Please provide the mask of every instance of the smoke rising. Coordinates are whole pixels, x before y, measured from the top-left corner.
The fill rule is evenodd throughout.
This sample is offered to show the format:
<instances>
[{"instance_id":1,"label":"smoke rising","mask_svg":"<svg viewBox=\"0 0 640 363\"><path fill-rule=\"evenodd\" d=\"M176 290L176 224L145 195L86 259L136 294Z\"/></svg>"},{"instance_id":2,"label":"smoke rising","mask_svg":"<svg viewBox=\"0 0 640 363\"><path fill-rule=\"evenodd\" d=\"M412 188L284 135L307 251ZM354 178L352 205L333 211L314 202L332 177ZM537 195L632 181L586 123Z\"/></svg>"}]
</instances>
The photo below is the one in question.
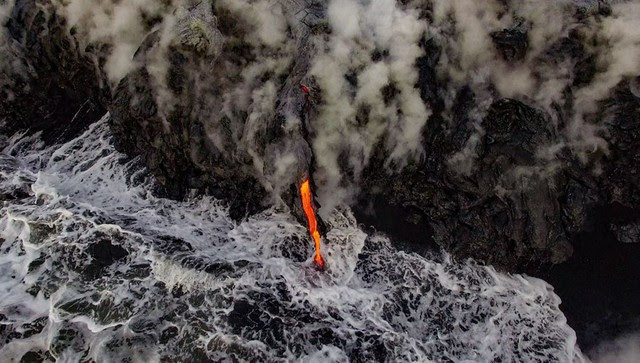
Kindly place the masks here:
<instances>
[{"instance_id":1,"label":"smoke rising","mask_svg":"<svg viewBox=\"0 0 640 363\"><path fill-rule=\"evenodd\" d=\"M285 10L279 1L275 1L263 0L259 1L241 0L221 0L220 5L232 12L240 15L250 31L246 40L255 45L264 45L276 49L285 46L288 41L287 34L288 19Z\"/></svg>"},{"instance_id":2,"label":"smoke rising","mask_svg":"<svg viewBox=\"0 0 640 363\"><path fill-rule=\"evenodd\" d=\"M599 103L609 96L612 89L625 78L640 75L640 27L640 3L634 2L625 3L617 2L611 6L612 10L612 15L601 20L596 26L591 35L594 45L592 50L597 56L597 67L598 71L590 84L576 91L575 102L575 114L567 128L567 134L572 151L585 163L588 159L590 154L600 150L608 153L608 143L602 138L603 132L604 120L594 119Z\"/></svg>"},{"instance_id":3,"label":"smoke rising","mask_svg":"<svg viewBox=\"0 0 640 363\"><path fill-rule=\"evenodd\" d=\"M423 46L425 39L435 43L440 52L435 71L445 109L439 112L448 127L453 127L454 98L464 86L470 89L475 101L466 118L472 132L459 149L449 155L448 168L465 176L473 172L485 134L484 120L489 107L500 98L511 97L545 112L557 136L537 152L545 156L535 168L553 173L561 169L552 160L565 148L586 163L595 152L607 152L608 146L603 129L605 121L597 118L598 105L621 80L640 75L640 3L634 2L583 0L542 1L464 0L329 0L324 6L307 1L243 0L198 1L184 0L138 0L126 1L70 0L54 2L67 21L68 30L97 61L112 90L127 76L143 68L149 75L165 134L177 133L171 119L179 106L190 110L181 116L199 124L207 138L207 146L226 159L245 160L274 199L314 163L314 177L324 216L337 205L354 200L360 178L375 152L382 151L388 173L394 173L426 156L422 137L434 111L419 91L417 59L428 54ZM197 54L179 65L185 69L180 74L189 91L179 96L167 80L175 69L175 50ZM578 82L585 72L580 63L589 56L596 60L592 77ZM6 22L14 0L0 4L0 21ZM264 142L266 135L276 128L281 136L273 145ZM205 165L195 148L185 152L199 165ZM311 87L308 101L298 89L303 82ZM8 38L0 32L0 48L9 49ZM11 67L11 57L2 57L0 67Z\"/></svg>"},{"instance_id":4,"label":"smoke rising","mask_svg":"<svg viewBox=\"0 0 640 363\"><path fill-rule=\"evenodd\" d=\"M316 48L320 50L314 58L310 73L316 80L323 99L319 109L318 117L311 122L316 135L312 142L318 168L316 176L321 187L319 192L320 202L328 210L353 195L360 174L368 162L376 145L382 141L389 152L388 167L392 170L398 170L411 160L419 159L423 152L421 131L431 113L421 99L416 86L418 75L415 65L417 58L424 54L418 43L426 32L427 24L420 20L417 8L403 7L394 0L367 1L345 0L334 0L328 4L327 17L331 32L315 37ZM345 169L349 170L350 177L345 175Z\"/></svg>"},{"instance_id":5,"label":"smoke rising","mask_svg":"<svg viewBox=\"0 0 640 363\"><path fill-rule=\"evenodd\" d=\"M143 0L122 1L80 0L72 0L59 3L62 13L66 17L69 27L78 31L78 37L86 47L91 44L107 44L110 48L104 68L109 81L113 86L128 73L136 67L132 57L149 31L151 20L166 15L170 9L165 1Z\"/></svg>"},{"instance_id":6,"label":"smoke rising","mask_svg":"<svg viewBox=\"0 0 640 363\"><path fill-rule=\"evenodd\" d=\"M599 115L600 106L619 83L640 75L640 3L616 1L603 10L601 1L481 0L331 0L318 7L309 1L243 0L185 1L134 0L130 1L66 0L54 2L83 51L93 56L112 93L124 81L131 78L130 92L137 92L134 74L141 76L161 122L148 128L153 134L145 147L173 148L203 173L249 173L260 182L275 204L303 175L311 177L321 208L318 213L325 218L339 205L355 201L362 175L374 157L381 157L389 175L421 161L430 154L423 139L436 116L448 135L458 128L470 130L447 158L446 167L466 177L472 177L487 139L487 112L495 102L508 96L543 112L552 132L535 153L533 165L508 165L495 188L501 198L519 188L542 188L541 180L552 177L564 167L558 155L566 153L588 164L595 156L609 151L605 120ZM427 40L439 48L435 76L444 110L440 110L421 93L419 58L433 55L424 45ZM13 54L19 49L2 27L0 34L0 72L14 74L24 71ZM633 336L594 353L597 361L636 359L638 350L621 348L621 344L637 348L638 338ZM456 118L456 98L464 87L470 89L474 101L464 117ZM14 0L0 2L0 23L6 23L14 4ZM534 211L533 228L548 216L542 206ZM584 59L593 59L593 75L585 71ZM150 107L132 96L131 107ZM302 83L311 89L308 96L299 89ZM631 84L633 94L639 94L636 82ZM13 82L13 77L1 77L0 82Z\"/></svg>"}]
</instances>

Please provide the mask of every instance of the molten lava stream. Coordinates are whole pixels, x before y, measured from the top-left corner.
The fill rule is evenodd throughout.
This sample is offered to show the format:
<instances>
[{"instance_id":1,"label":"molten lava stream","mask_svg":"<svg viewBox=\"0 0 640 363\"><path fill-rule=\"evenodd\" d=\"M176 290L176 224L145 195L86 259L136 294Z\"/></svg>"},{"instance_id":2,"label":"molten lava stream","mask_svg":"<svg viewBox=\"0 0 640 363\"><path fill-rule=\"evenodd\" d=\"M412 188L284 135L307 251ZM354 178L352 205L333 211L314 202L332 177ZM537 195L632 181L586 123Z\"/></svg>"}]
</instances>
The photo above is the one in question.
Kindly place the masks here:
<instances>
[{"instance_id":1,"label":"molten lava stream","mask_svg":"<svg viewBox=\"0 0 640 363\"><path fill-rule=\"evenodd\" d=\"M321 269L324 267L324 263L323 259L321 255L320 248L321 237L319 232L317 228L317 221L313 207L312 202L312 196L309 182L306 178L300 186L300 193L301 195L303 208L308 222L309 231L314 240L315 244L315 253L314 260L317 266Z\"/></svg>"}]
</instances>

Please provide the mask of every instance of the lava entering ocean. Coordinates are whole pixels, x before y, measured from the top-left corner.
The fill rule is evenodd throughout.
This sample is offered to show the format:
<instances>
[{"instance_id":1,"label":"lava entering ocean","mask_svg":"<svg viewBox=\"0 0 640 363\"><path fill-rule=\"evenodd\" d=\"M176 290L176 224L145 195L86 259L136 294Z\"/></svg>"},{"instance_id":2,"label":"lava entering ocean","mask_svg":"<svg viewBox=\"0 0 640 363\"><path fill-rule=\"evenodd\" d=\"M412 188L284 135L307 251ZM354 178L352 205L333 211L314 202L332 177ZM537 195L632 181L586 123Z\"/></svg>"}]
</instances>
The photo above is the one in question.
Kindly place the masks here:
<instances>
[{"instance_id":1,"label":"lava entering ocean","mask_svg":"<svg viewBox=\"0 0 640 363\"><path fill-rule=\"evenodd\" d=\"M320 250L320 244L321 238L320 233L317 228L317 221L313 207L312 202L312 197L309 180L307 177L300 186L300 193L301 195L303 208L307 218L308 223L309 231L314 240L315 244L315 253L314 260L318 267L318 268L322 269L324 266L324 262Z\"/></svg>"}]
</instances>

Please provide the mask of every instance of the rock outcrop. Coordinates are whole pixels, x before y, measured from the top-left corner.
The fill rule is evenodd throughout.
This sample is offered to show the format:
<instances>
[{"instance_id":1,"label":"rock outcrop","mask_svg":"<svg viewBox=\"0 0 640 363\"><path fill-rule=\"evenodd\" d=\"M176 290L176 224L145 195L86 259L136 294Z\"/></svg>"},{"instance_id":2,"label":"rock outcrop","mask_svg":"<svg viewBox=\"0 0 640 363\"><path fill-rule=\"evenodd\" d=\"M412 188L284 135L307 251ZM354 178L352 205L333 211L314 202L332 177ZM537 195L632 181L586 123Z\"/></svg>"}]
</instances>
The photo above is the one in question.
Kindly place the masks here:
<instances>
[{"instance_id":1,"label":"rock outcrop","mask_svg":"<svg viewBox=\"0 0 640 363\"><path fill-rule=\"evenodd\" d=\"M193 192L210 194L228 202L232 218L239 219L275 204L288 206L303 223L304 219L297 188L304 178L313 178L318 155L314 155L314 142L319 135L314 123L327 97L310 72L314 58L332 35L323 7L308 2L283 3L282 45L261 38L260 30L245 24L252 19L246 8L219 2L185 2L170 14L171 21L146 21L148 32L133 57L134 68L116 84L110 84L104 66L108 44L86 45L60 14L60 8L45 0L17 0L5 22L2 47L7 53L0 77L3 95L0 111L4 135L20 129L39 131L51 143L72 136L107 110L111 113L111 124L118 150L141 159L158 182L158 193L180 199ZM388 133L382 135L362 171L354 172L339 164L358 193L351 203L360 221L411 243L419 250L437 244L459 258L474 258L510 271L533 272L571 258L573 238L591 229L597 212L616 203L631 212L610 217L608 226L620 242L631 244L640 240L638 187L640 81L625 77L606 100L599 103L598 120L605 120L600 134L609 146L609 153L595 152L583 161L569 150L563 130L571 112L571 101L540 108L533 99L502 98L494 87L481 96L473 86L458 86L439 69L446 51L436 38L425 35L419 43L424 54L415 60L416 89L431 115L419 135L424 154L399 169L389 169ZM594 56L582 43L588 36L573 30L545 51L535 50L529 25L522 24L490 33L493 50L505 67L518 67L521 62L538 62L558 67L569 63L573 72L564 92L570 101L573 88L591 84L597 69ZM405 102L403 91L392 82L379 89L385 107ZM349 92L357 92L359 68L344 76ZM599 7L579 10L576 18L611 15ZM390 62L390 52L377 48L370 56L372 62ZM371 109L362 108L353 121L365 128ZM434 20L426 7L425 22ZM483 113L477 109L489 100Z\"/></svg>"},{"instance_id":2,"label":"rock outcrop","mask_svg":"<svg viewBox=\"0 0 640 363\"><path fill-rule=\"evenodd\" d=\"M42 131L43 140L51 143L70 139L79 134L84 128L98 119L106 112L107 96L104 92L93 58L87 55L77 42L69 33L65 19L57 13L53 4L47 0L22 0L16 1L0 34L0 50L3 54L0 63L0 129L4 134L11 134L20 129L27 129L33 132Z\"/></svg>"},{"instance_id":3,"label":"rock outcrop","mask_svg":"<svg viewBox=\"0 0 640 363\"><path fill-rule=\"evenodd\" d=\"M122 80L115 91L109 108L112 114L112 124L118 148L131 155L141 155L157 179L164 194L179 199L194 190L228 201L232 218L239 219L255 213L276 202L275 198L283 198L302 221L304 215L300 207L297 185L310 174L311 150L305 138L305 109L309 104L307 97L299 88L310 58L302 52L308 46L304 33L300 34L296 60L287 59L287 54L264 54L265 50L247 40L247 30L239 27L237 14L211 7L205 2L190 8L177 24L177 29L169 39L162 39L158 32L151 33L135 56L141 66ZM158 70L158 60L168 59L165 69ZM283 62L282 66L263 66L262 62ZM283 175L283 168L291 172Z\"/></svg>"},{"instance_id":4,"label":"rock outcrop","mask_svg":"<svg viewBox=\"0 0 640 363\"><path fill-rule=\"evenodd\" d=\"M448 166L446 156L463 146L461 142L469 132L461 123L458 130L450 133L444 128L434 128L428 131L425 162L411 165L396 175L389 176L381 165L372 164L365 173L359 210L367 220L367 213L375 215L376 220L400 219L395 225L405 225L422 232L404 236L418 243L431 235L436 243L460 257L480 258L488 263L511 270L535 269L540 262L558 263L567 259L572 253L562 223L562 210L558 201L564 181L561 176L547 177L536 164L536 149L553 139L553 131L542 113L515 100L505 99L492 104L484 122L485 133L477 147L479 153L476 171L466 177ZM388 213L390 209L404 212ZM384 160L383 156L374 160Z\"/></svg>"}]
</instances>

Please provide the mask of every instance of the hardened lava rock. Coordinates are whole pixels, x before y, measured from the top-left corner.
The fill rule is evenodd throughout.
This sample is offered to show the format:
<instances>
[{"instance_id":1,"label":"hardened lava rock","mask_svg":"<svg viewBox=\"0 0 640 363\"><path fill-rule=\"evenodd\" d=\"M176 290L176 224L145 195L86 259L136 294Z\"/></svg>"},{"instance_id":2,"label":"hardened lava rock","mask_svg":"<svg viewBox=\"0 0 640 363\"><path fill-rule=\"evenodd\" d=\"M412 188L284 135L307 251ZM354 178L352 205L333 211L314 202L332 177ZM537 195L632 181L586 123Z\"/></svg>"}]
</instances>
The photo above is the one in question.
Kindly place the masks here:
<instances>
[{"instance_id":1,"label":"hardened lava rock","mask_svg":"<svg viewBox=\"0 0 640 363\"><path fill-rule=\"evenodd\" d=\"M332 36L323 6L309 2L287 2L283 7L299 22L289 24L286 33L292 46L279 51L257 44L241 19L242 10L234 10L214 2L188 1L171 13L171 28L157 29L158 20L148 19L146 36L133 57L134 67L118 84L110 84L103 69L109 46L97 44L81 49L75 28L69 29L57 7L47 0L17 0L3 27L0 46L5 53L0 74L2 145L15 130L43 131L43 139L52 143L74 135L108 110L111 114L111 127L118 150L139 160L155 177L161 195L179 199L194 193L210 194L229 203L231 216L238 220L283 201L304 225L305 221L298 188L303 178L310 177L313 192L323 187L314 185L314 155L311 146L316 135L313 126L325 97L309 75L317 49L312 36ZM450 80L442 75L441 58L447 54L438 37L425 36L418 42L424 54L416 59L416 89L432 113L421 132L424 155L400 170L387 170L388 153L381 139L355 187L353 208L362 223L373 226L408 244L416 252L439 245L460 258L471 257L510 271L532 271L567 260L573 252L570 242L602 221L617 241L631 245L638 240L640 140L640 83L637 77L624 78L607 99L598 105L603 126L599 134L609 145L608 153L593 153L585 165L561 147L551 162L543 158L544 151L568 143L561 131L571 116L569 102L550 106L559 113L554 117L530 99L487 98L476 94L470 85L461 85L449 94ZM583 32L572 28L547 50L533 54L535 36L528 24L520 23L490 34L497 60L515 68L533 56L550 69L571 65L570 80L564 93L569 100L578 88L591 84L600 66ZM576 18L611 16L607 2L586 1L577 5ZM386 107L400 94L392 82L381 89ZM452 164L451 159L462 152L473 162L466 168ZM389 52L378 48L370 57L373 62L388 62ZM351 87L358 84L357 69L344 77ZM478 104L487 102L481 121L477 119ZM20 198L18 190L2 198ZM425 21L433 20L426 6ZM311 93L300 91L303 83Z\"/></svg>"},{"instance_id":2,"label":"hardened lava rock","mask_svg":"<svg viewBox=\"0 0 640 363\"><path fill-rule=\"evenodd\" d=\"M398 227L390 231L402 231L403 237L418 244L431 240L460 258L472 257L511 270L535 269L540 262L561 262L570 256L571 249L562 226L562 214L557 199L562 191L554 185L562 181L557 178L543 178L527 172L535 163L536 148L547 143L554 137L554 132L542 113L515 100L503 99L492 105L485 120L486 131L481 143L477 170L468 176L461 176L447 167L445 157L456 145L457 133L446 134L443 129L432 129L440 134L430 136L424 163L411 165L395 175L388 176L383 167L373 166L366 171L364 187L365 193L361 198L363 218L367 219L367 210L381 220L393 219ZM405 226L413 233L406 233ZM469 133L460 129L463 134Z\"/></svg>"},{"instance_id":3,"label":"hardened lava rock","mask_svg":"<svg viewBox=\"0 0 640 363\"><path fill-rule=\"evenodd\" d=\"M49 143L67 141L80 134L85 127L99 119L106 111L105 94L100 85L100 80L92 59L80 49L75 39L68 34L66 20L56 12L55 7L49 0L17 0L6 23L0 30L0 104L0 132L10 135L19 130L42 131L42 139Z\"/></svg>"}]
</instances>

